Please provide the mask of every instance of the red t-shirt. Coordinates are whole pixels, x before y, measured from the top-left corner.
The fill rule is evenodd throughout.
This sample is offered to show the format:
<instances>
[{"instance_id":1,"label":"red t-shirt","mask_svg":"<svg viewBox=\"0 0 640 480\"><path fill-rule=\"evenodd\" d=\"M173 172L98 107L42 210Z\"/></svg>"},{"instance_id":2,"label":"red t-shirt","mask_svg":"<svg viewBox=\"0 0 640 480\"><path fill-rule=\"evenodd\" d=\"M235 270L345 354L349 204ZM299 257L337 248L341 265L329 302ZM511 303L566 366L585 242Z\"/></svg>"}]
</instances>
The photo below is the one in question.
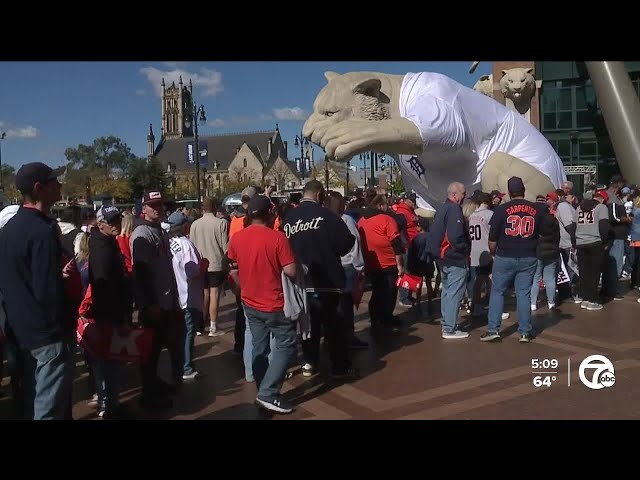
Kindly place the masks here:
<instances>
[{"instance_id":1,"label":"red t-shirt","mask_svg":"<svg viewBox=\"0 0 640 480\"><path fill-rule=\"evenodd\" d=\"M238 270L241 292L241 299L247 306L262 312L275 312L284 310L284 299L281 274L283 267L295 262L295 258L287 238L283 232L276 231L266 226L251 225L239 231L231 238L228 251L228 258L238 264Z\"/></svg>"},{"instance_id":2,"label":"red t-shirt","mask_svg":"<svg viewBox=\"0 0 640 480\"><path fill-rule=\"evenodd\" d=\"M370 217L361 217L358 223L358 228L361 238L362 251L367 271L377 271L396 266L396 255L391 243L394 239L400 235L396 220L390 216L381 211Z\"/></svg>"}]
</instances>

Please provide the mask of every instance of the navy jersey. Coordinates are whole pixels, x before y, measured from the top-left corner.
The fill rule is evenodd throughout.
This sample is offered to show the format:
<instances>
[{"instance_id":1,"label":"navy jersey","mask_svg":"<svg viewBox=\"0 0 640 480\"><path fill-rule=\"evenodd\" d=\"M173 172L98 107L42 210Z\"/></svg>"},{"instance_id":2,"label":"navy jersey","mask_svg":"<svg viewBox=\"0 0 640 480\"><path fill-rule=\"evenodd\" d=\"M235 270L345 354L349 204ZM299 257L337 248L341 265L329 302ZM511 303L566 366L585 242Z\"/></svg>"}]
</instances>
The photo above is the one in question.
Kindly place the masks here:
<instances>
[{"instance_id":1,"label":"navy jersey","mask_svg":"<svg viewBox=\"0 0 640 480\"><path fill-rule=\"evenodd\" d=\"M515 199L496 207L490 222L489 240L497 243L496 255L507 257L536 257L536 251L540 224L548 211L546 204L530 202L524 199Z\"/></svg>"}]
</instances>

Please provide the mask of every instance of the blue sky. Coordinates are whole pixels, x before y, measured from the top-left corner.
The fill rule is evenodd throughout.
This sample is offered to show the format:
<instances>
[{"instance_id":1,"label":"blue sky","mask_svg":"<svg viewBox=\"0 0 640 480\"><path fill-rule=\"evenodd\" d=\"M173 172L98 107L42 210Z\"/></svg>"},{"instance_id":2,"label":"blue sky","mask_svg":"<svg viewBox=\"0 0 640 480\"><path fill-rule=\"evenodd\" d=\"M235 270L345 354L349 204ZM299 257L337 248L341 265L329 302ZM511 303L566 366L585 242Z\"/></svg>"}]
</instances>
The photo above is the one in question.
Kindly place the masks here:
<instances>
[{"instance_id":1,"label":"blue sky","mask_svg":"<svg viewBox=\"0 0 640 480\"><path fill-rule=\"evenodd\" d=\"M151 122L158 140L160 136L161 106L159 94L161 77L172 80L182 74L184 81L193 80L195 101L205 106L208 123L200 128L201 135L273 129L278 122L283 139L289 141L291 158L294 136L300 133L304 120L311 110L315 96L325 83L324 71L331 70L341 73L360 70L402 74L407 72L432 71L443 73L468 86L472 86L480 75L489 73L491 63L483 62L472 76L468 72L470 62L209 62L205 63L163 62L3 62L0 67L0 131L8 134L2 142L2 162L17 167L31 161L39 161L55 166L65 164L64 149L90 143L97 137L113 134L125 141L136 155L145 156L147 151L146 135Z\"/></svg>"}]
</instances>

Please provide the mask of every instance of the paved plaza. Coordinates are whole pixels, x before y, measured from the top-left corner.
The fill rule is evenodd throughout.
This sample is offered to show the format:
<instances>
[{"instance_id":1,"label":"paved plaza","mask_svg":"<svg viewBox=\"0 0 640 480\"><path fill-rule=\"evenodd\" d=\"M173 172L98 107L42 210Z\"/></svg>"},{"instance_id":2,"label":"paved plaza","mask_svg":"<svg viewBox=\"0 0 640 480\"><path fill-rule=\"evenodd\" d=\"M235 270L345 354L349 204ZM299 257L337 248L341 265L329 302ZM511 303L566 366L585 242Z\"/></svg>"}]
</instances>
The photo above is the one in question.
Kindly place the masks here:
<instances>
[{"instance_id":1,"label":"paved plaza","mask_svg":"<svg viewBox=\"0 0 640 480\"><path fill-rule=\"evenodd\" d=\"M126 366L123 400L138 419L297 419L301 420L392 419L416 420L427 419L640 419L640 407L630 399L640 397L640 308L637 292L628 292L623 301L609 302L600 312L587 312L572 303L563 305L553 314L543 307L533 314L537 337L529 344L519 344L516 329L515 299L509 297L506 310L512 315L503 325L504 338L499 344L479 342L486 318L470 326L471 336L465 340L443 340L440 335L439 314L419 319L415 310L397 309L404 326L396 332L370 333L366 310L367 294L356 316L358 336L370 343L370 349L353 352L354 363L361 369L361 378L349 383L333 382L324 377L326 362L318 375L308 378L303 377L299 367L292 367L293 377L285 382L284 391L297 407L292 414L284 416L267 414L254 406L255 384L245 382L241 357L232 353L235 303L229 294L221 301L222 327L228 333L219 337L196 337L196 365L203 377L186 383L181 393L175 397L173 410L143 413L136 404L140 393L137 367ZM594 390L582 384L579 375L580 362L594 353L606 356L615 366L615 382L611 387ZM74 419L96 419L95 409L88 407L88 375L79 361L75 392ZM10 416L9 388L5 377L3 384L5 395L0 401L0 419ZM168 379L169 363L166 350L161 358L161 368ZM535 376L547 378L546 385L534 386ZM532 359L540 360L540 368L534 373Z\"/></svg>"}]
</instances>

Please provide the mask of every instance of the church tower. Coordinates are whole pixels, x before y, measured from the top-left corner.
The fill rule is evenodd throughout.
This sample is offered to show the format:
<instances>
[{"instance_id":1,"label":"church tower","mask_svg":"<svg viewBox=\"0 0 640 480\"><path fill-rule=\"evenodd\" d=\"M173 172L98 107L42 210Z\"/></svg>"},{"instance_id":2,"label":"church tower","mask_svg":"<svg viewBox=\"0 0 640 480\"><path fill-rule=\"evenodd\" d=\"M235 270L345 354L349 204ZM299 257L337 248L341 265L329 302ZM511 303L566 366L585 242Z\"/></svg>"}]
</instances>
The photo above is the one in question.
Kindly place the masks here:
<instances>
[{"instance_id":1,"label":"church tower","mask_svg":"<svg viewBox=\"0 0 640 480\"><path fill-rule=\"evenodd\" d=\"M192 94L188 87L183 85L182 77L180 76L178 86L173 82L167 87L163 77L162 82L162 126L165 139L171 139L189 137L193 137L193 124L187 129L185 126L185 120L190 114L192 107Z\"/></svg>"},{"instance_id":2,"label":"church tower","mask_svg":"<svg viewBox=\"0 0 640 480\"><path fill-rule=\"evenodd\" d=\"M150 124L150 126L149 133L147 137L148 147L148 160L150 161L153 157L155 150L155 137L153 133L152 124Z\"/></svg>"}]
</instances>

